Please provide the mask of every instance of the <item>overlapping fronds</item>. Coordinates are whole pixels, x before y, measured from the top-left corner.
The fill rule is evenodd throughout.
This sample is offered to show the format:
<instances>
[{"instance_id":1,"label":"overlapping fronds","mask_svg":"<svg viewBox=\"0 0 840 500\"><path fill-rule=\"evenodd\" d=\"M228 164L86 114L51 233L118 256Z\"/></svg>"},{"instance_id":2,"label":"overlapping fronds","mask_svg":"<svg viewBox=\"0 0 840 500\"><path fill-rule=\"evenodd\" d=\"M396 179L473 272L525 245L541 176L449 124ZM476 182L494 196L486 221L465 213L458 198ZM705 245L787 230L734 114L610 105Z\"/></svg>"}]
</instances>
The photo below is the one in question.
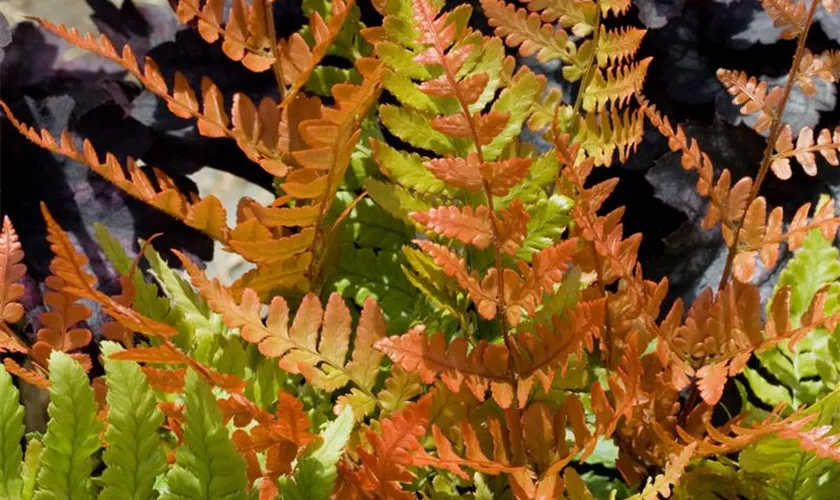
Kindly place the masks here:
<instances>
[{"instance_id":1,"label":"overlapping fronds","mask_svg":"<svg viewBox=\"0 0 840 500\"><path fill-rule=\"evenodd\" d=\"M291 373L300 373L313 385L331 393L353 382L353 389L350 394L339 399L338 409L351 402L354 409L362 415L372 412L377 400L372 391L383 355L373 348L376 341L385 336L385 322L378 307L371 299L364 307L354 338L352 356L347 360L351 335L351 323L350 312L338 294L332 294L325 310L316 296L310 294L305 297L290 328L288 306L283 298L275 297L270 304L267 319L261 320L259 298L253 290L246 289L239 304L227 289L216 280L210 281L187 259L182 256L182 261L189 272L193 282L207 299L214 311L223 315L228 328L242 328L242 337L247 341L257 344L261 353L270 358L278 358L279 367Z\"/></svg>"},{"instance_id":2,"label":"overlapping fronds","mask_svg":"<svg viewBox=\"0 0 840 500\"><path fill-rule=\"evenodd\" d=\"M46 221L48 233L47 238L55 257L52 262L50 268L52 274L63 281L62 290L66 293L82 298L89 299L100 304L108 314L130 330L152 337L173 337L177 332L169 325L147 317L126 306L95 288L96 278L84 270L89 260L76 250L69 237L57 223L44 205L42 205L42 213Z\"/></svg>"},{"instance_id":3,"label":"overlapping fronds","mask_svg":"<svg viewBox=\"0 0 840 500\"><path fill-rule=\"evenodd\" d=\"M424 327L416 327L402 336L385 338L377 342L376 347L386 353L393 361L409 371L417 371L425 383L432 383L438 376L451 391L459 392L464 384L477 400L484 401L488 390L496 403L503 408L508 408L512 405L523 407L527 402L527 397L535 381L539 381L548 392L557 367L564 371L570 357L581 354L584 348L592 349L593 337L598 337L603 321L603 306L581 303L575 312L569 312L570 319L565 321L557 318L550 329L541 325L537 334L523 333L512 342L513 350L502 344L491 344L483 340L470 347L464 338L456 339L447 346L443 333L426 334ZM509 365L514 367L514 374L510 373Z\"/></svg>"},{"instance_id":4,"label":"overlapping fronds","mask_svg":"<svg viewBox=\"0 0 840 500\"><path fill-rule=\"evenodd\" d=\"M314 70L324 57L340 32L354 5L354 0L332 2L328 21L316 9L310 16L308 28L314 41L312 47L300 33L296 32L284 40L277 40L275 32L274 6L272 2L237 0L228 5L222 0L179 0L175 10L180 22L188 23L196 19L199 35L210 44L222 39L222 51L232 60L239 61L251 71L261 72L273 67L279 85L290 87L286 93L282 88L280 94L284 97L282 107L290 103L308 80Z\"/></svg>"}]
</instances>

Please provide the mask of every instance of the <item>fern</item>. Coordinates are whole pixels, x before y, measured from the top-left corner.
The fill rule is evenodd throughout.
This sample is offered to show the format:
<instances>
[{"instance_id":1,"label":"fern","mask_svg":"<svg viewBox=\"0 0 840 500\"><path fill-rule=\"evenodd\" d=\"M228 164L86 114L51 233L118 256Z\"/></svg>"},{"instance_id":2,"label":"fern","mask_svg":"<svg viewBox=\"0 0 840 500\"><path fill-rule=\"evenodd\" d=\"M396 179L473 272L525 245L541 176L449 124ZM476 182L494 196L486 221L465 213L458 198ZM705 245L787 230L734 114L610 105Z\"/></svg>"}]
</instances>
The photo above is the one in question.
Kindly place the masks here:
<instances>
[{"instance_id":1,"label":"fern","mask_svg":"<svg viewBox=\"0 0 840 500\"><path fill-rule=\"evenodd\" d=\"M280 485L283 500L300 500L311 499L315 500L328 499L333 490L337 475L336 465L345 447L353 427L353 417L351 407L346 407L337 418L323 430L319 444L311 449L298 463L294 471L293 478L281 478Z\"/></svg>"},{"instance_id":2,"label":"fern","mask_svg":"<svg viewBox=\"0 0 840 500\"><path fill-rule=\"evenodd\" d=\"M167 473L168 492L161 497L168 500L193 499L244 499L246 486L245 462L237 452L228 435L227 429L222 425L221 416L215 406L215 398L206 382L196 372L189 370L186 379L186 402L184 430L184 446L177 449L175 466Z\"/></svg>"},{"instance_id":3,"label":"fern","mask_svg":"<svg viewBox=\"0 0 840 500\"><path fill-rule=\"evenodd\" d=\"M92 456L100 447L99 435L102 427L96 416L97 411L93 391L82 366L70 356L55 350L50 357L50 404L48 409L50 420L43 442L44 446L34 500L46 500L55 498L84 499L91 498L90 479L94 466Z\"/></svg>"},{"instance_id":4,"label":"fern","mask_svg":"<svg viewBox=\"0 0 840 500\"><path fill-rule=\"evenodd\" d=\"M106 468L102 475L103 489L98 498L103 499L129 498L138 499L148 498L152 491L156 477L164 471L166 466L162 445L157 432L164 419L156 407L157 401L151 392L141 369L136 363L106 359L105 365L108 388L107 401L109 408L105 441L109 444L103 456ZM107 356L122 349L113 343L102 343L103 356Z\"/></svg>"},{"instance_id":5,"label":"fern","mask_svg":"<svg viewBox=\"0 0 840 500\"><path fill-rule=\"evenodd\" d=\"M21 495L23 486L22 477L22 465L23 456L20 444L25 430L23 422L24 418L24 410L19 401L19 392L13 384L11 376L4 369L0 368L0 423L0 446L3 450L0 454L0 498L12 498Z\"/></svg>"}]
</instances>

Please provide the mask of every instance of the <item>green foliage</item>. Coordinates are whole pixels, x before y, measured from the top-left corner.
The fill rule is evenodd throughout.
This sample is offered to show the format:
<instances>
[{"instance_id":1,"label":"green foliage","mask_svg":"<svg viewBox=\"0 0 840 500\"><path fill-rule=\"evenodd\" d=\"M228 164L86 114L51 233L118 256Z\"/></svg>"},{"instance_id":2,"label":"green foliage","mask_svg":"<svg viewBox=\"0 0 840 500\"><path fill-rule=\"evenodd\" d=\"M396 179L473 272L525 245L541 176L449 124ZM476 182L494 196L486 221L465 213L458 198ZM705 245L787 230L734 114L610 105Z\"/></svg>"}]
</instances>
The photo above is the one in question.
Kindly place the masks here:
<instances>
[{"instance_id":1,"label":"green foliage","mask_svg":"<svg viewBox=\"0 0 840 500\"><path fill-rule=\"evenodd\" d=\"M108 412L105 439L109 445L102 456L106 466L101 478L103 489L99 495L100 500L129 498L139 500L149 498L152 492L156 477L165 471L166 463L161 441L157 432L164 420L163 415L157 408L157 401L150 389L145 376L136 362L107 359L112 354L122 351L117 344L104 341L101 345L105 361Z\"/></svg>"},{"instance_id":2,"label":"green foliage","mask_svg":"<svg viewBox=\"0 0 840 500\"><path fill-rule=\"evenodd\" d=\"M792 350L784 344L758 354L758 358L765 369L783 385L779 386L765 380L757 370L748 369L746 375L756 395L763 401L772 406L780 402L796 407L803 403L812 404L821 396L831 390L838 379L838 367L840 363L840 354L835 336L824 328L819 328L812 331ZM775 294L783 287L790 287L790 320L797 325L819 289L830 285L829 298L826 302L826 313L834 313L839 309L832 304L840 291L840 253L818 230L812 230L780 275L775 290Z\"/></svg>"},{"instance_id":3,"label":"green foliage","mask_svg":"<svg viewBox=\"0 0 840 500\"><path fill-rule=\"evenodd\" d=\"M280 479L280 486L283 500L328 500L331 496L337 476L336 464L343 452L354 425L353 412L351 406L346 406L336 419L328 424L321 434L318 442L298 462L291 477L285 476Z\"/></svg>"},{"instance_id":4,"label":"green foliage","mask_svg":"<svg viewBox=\"0 0 840 500\"><path fill-rule=\"evenodd\" d=\"M48 410L50 421L43 441L44 447L34 500L49 500L58 499L79 500L92 498L90 479L94 467L92 455L99 450L102 425L97 418L97 406L86 373L80 364L69 355L58 351L53 351L50 360L50 404Z\"/></svg>"},{"instance_id":5,"label":"green foliage","mask_svg":"<svg viewBox=\"0 0 840 500\"><path fill-rule=\"evenodd\" d=\"M187 372L186 385L186 422L184 426L184 446L178 448L176 455L176 464L167 473L168 487L169 491L161 497L165 500L227 500L244 499L247 480L245 473L245 462L232 443L226 428L222 423L221 416L215 405L216 401L210 387L198 374L191 370Z\"/></svg>"},{"instance_id":6,"label":"green foliage","mask_svg":"<svg viewBox=\"0 0 840 500\"><path fill-rule=\"evenodd\" d=\"M25 429L23 422L24 410L19 401L19 392L13 383L11 377L4 368L0 367L0 498L12 498L21 494L22 485L21 468L22 455L21 444Z\"/></svg>"}]
</instances>

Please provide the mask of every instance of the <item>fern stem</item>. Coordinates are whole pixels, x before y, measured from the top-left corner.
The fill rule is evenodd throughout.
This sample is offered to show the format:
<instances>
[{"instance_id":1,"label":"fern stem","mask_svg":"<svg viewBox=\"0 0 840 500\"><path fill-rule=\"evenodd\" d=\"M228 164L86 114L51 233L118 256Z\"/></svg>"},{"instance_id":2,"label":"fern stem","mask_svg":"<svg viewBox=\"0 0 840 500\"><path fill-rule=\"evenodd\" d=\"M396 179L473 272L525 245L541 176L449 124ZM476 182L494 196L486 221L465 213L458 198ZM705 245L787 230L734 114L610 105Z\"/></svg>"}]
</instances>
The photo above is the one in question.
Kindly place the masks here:
<instances>
[{"instance_id":1,"label":"fern stem","mask_svg":"<svg viewBox=\"0 0 840 500\"><path fill-rule=\"evenodd\" d=\"M802 31L799 37L791 68L784 88L782 97L775 114L772 118L772 124L761 164L750 194L744 207L748 208L757 195L770 167L776 142L781 131L783 124L781 119L791 92L796 81L796 77L800 67L802 58L805 52L805 44L816 10L819 5L819 0L812 0ZM730 278L735 257L737 257L740 231L744 223L744 217L741 217L735 227L733 244L729 249L724 269L718 287L719 291L723 289Z\"/></svg>"},{"instance_id":2,"label":"fern stem","mask_svg":"<svg viewBox=\"0 0 840 500\"><path fill-rule=\"evenodd\" d=\"M285 95L285 85L281 62L281 57L277 49L277 44L275 24L273 4L274 0L263 0L261 3L264 10L264 16L271 48L271 53L274 60L272 64L272 68L278 88L278 102L283 102Z\"/></svg>"},{"instance_id":3,"label":"fern stem","mask_svg":"<svg viewBox=\"0 0 840 500\"><path fill-rule=\"evenodd\" d=\"M579 122L578 114L582 105L585 92L591 81L597 68L596 59L597 50L600 37L601 23L601 18L600 1L597 0L595 4L596 14L595 22L593 30L592 48L588 63L580 84L573 107L573 111L572 115L573 121L570 127L570 133L573 137L577 130L577 126Z\"/></svg>"}]
</instances>

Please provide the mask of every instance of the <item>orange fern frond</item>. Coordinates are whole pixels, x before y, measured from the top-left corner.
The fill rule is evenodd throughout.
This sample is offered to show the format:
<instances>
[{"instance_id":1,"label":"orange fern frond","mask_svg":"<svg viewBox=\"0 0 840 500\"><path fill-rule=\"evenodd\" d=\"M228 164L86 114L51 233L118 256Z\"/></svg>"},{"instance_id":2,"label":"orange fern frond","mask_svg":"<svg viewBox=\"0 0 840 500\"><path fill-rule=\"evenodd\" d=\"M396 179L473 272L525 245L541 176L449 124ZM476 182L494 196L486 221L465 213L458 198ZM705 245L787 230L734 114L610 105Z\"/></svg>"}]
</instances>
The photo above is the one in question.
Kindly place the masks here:
<instances>
[{"instance_id":1,"label":"orange fern frond","mask_svg":"<svg viewBox=\"0 0 840 500\"><path fill-rule=\"evenodd\" d=\"M684 447L677 453L671 456L663 472L655 477L643 490L640 494L640 500L655 500L659 498L668 498L671 494L671 487L677 485L686 468L693 457L698 445L694 443Z\"/></svg>"},{"instance_id":2,"label":"orange fern frond","mask_svg":"<svg viewBox=\"0 0 840 500\"><path fill-rule=\"evenodd\" d=\"M302 36L298 33L293 34L290 38L279 42L277 51L284 81L292 86L281 103L282 108L293 100L306 83L317 66L326 55L328 50L339 34L347 18L355 4L355 0L332 0L331 5L331 16L329 21L325 21L317 11L311 15L309 27L315 42L314 46L310 48Z\"/></svg>"},{"instance_id":3,"label":"orange fern frond","mask_svg":"<svg viewBox=\"0 0 840 500\"><path fill-rule=\"evenodd\" d=\"M253 0L250 5L244 0L233 0L226 16L224 12L225 1L221 0L179 0L176 9L177 19L184 24L198 18L198 32L206 42L213 43L222 37L222 50L230 59L241 62L247 68L255 72L261 72L270 68L275 59L272 53L271 40L267 23L273 22L273 18L267 8L271 3Z\"/></svg>"},{"instance_id":4,"label":"orange fern frond","mask_svg":"<svg viewBox=\"0 0 840 500\"><path fill-rule=\"evenodd\" d=\"M3 361L4 368L10 373L16 376L28 384L45 390L49 388L49 381L41 372L25 368L21 366L11 358L4 358Z\"/></svg>"},{"instance_id":5,"label":"orange fern frond","mask_svg":"<svg viewBox=\"0 0 840 500\"><path fill-rule=\"evenodd\" d=\"M463 422L461 428L466 456L460 456L455 450L452 443L437 425L432 425L432 432L438 456L431 460L423 460L424 457L418 457L415 462L416 465L429 465L446 470L464 479L471 477L462 468L469 468L484 474L493 475L504 473L528 475L528 470L523 466L514 466L506 459L504 450L505 444L498 433L492 436L496 439L493 444L496 451L492 459L487 457L482 451L479 439L473 427L467 422Z\"/></svg>"},{"instance_id":6,"label":"orange fern frond","mask_svg":"<svg viewBox=\"0 0 840 500\"><path fill-rule=\"evenodd\" d=\"M583 100L583 109L589 111L602 110L609 104L613 106L626 104L632 96L640 92L646 77L647 69L652 58L648 57L637 62L624 65L614 65L603 70L596 70L591 81L584 91Z\"/></svg>"},{"instance_id":7,"label":"orange fern frond","mask_svg":"<svg viewBox=\"0 0 840 500\"><path fill-rule=\"evenodd\" d=\"M519 47L519 54L526 57L535 55L540 62L545 62L556 59L567 60L571 57L567 46L568 36L565 31L542 23L538 13L529 13L523 8L518 9L502 0L480 0L483 10L491 26L495 28L495 35L504 39L508 47Z\"/></svg>"},{"instance_id":8,"label":"orange fern frond","mask_svg":"<svg viewBox=\"0 0 840 500\"><path fill-rule=\"evenodd\" d=\"M809 202L799 207L787 228L783 232L782 227L783 213L781 207L775 207L768 216L766 212L766 203L763 197L758 197L753 200L744 217L736 255L733 262L733 271L736 278L743 283L748 281L753 277L755 257L759 257L765 268L769 268L776 264L778 257L780 244L786 242L790 251L795 251L810 231L814 229L820 230L826 239L833 240L840 225L840 218L835 216L833 200L818 204L810 221L808 215L813 205Z\"/></svg>"},{"instance_id":9,"label":"orange fern frond","mask_svg":"<svg viewBox=\"0 0 840 500\"><path fill-rule=\"evenodd\" d=\"M278 359L279 367L291 373L301 373L309 383L326 391L336 391L351 382L365 397L359 410L369 414L377 400L371 392L375 383L379 365L384 356L372 347L377 340L385 335L385 323L380 309L372 299L365 302L356 332L353 353L347 361L350 342L351 326L350 312L339 295L332 294L325 310L316 296L310 293L305 297L290 327L289 309L283 297L276 297L271 301L265 323L261 318L259 297L252 289L245 289L238 304L231 292L217 280L209 280L189 259L178 253L194 284L208 301L213 311L222 314L227 327L241 329L242 338L257 345L262 355Z\"/></svg>"},{"instance_id":10,"label":"orange fern frond","mask_svg":"<svg viewBox=\"0 0 840 500\"><path fill-rule=\"evenodd\" d=\"M414 327L404 335L384 338L376 343L376 347L390 357L392 361L408 371L416 371L427 385L439 377L450 390L458 393L464 384L479 401L484 401L489 389L494 400L503 408L511 407L517 388L513 386L512 378L508 372L508 361L509 353L505 345L491 344L483 340L471 347L464 338L456 338L447 347L444 333L438 332L428 336L423 325Z\"/></svg>"},{"instance_id":11,"label":"orange fern frond","mask_svg":"<svg viewBox=\"0 0 840 500\"><path fill-rule=\"evenodd\" d=\"M767 82L759 81L754 77L749 77L742 71L738 71L719 69L716 74L718 79L724 86L729 94L733 96L733 103L742 106L739 111L743 114L758 114L754 129L760 133L769 129L772 122L778 118L777 111L783 95L782 87L774 87L768 92Z\"/></svg>"},{"instance_id":12,"label":"orange fern frond","mask_svg":"<svg viewBox=\"0 0 840 500\"><path fill-rule=\"evenodd\" d=\"M24 290L22 285L17 282L26 274L26 266L22 263L24 255L18 236L9 218L4 216L2 228L0 232L0 352L6 351L15 352L26 352L28 348L6 324L20 321L24 313L24 307L17 301L23 297Z\"/></svg>"},{"instance_id":13,"label":"orange fern frond","mask_svg":"<svg viewBox=\"0 0 840 500\"><path fill-rule=\"evenodd\" d=\"M631 5L631 0L601 0L599 3L601 10L602 16L607 16L611 12L617 16L621 15L627 12Z\"/></svg>"},{"instance_id":14,"label":"orange fern frond","mask_svg":"<svg viewBox=\"0 0 840 500\"><path fill-rule=\"evenodd\" d=\"M245 381L236 376L219 372L210 368L186 354L166 338L161 338L161 344L157 346L129 348L111 355L111 359L126 360L144 363L164 364L190 367L207 380L211 384L231 393L241 394L245 388Z\"/></svg>"},{"instance_id":15,"label":"orange fern frond","mask_svg":"<svg viewBox=\"0 0 840 500\"><path fill-rule=\"evenodd\" d=\"M455 239L480 249L486 249L492 241L493 235L489 210L486 206L480 206L474 209L469 206L462 208L451 205L432 209L422 212L412 212L411 215L417 222L440 235Z\"/></svg>"},{"instance_id":16,"label":"orange fern frond","mask_svg":"<svg viewBox=\"0 0 840 500\"><path fill-rule=\"evenodd\" d=\"M113 298L95 289L96 278L84 270L88 262L87 258L76 250L68 236L53 218L43 203L41 210L47 225L47 238L55 257L50 266L50 271L64 282L63 291L78 297L89 299L101 305L106 313L118 321L128 329L152 337L170 337L176 335L177 331L171 326L149 318L120 303Z\"/></svg>"},{"instance_id":17,"label":"orange fern frond","mask_svg":"<svg viewBox=\"0 0 840 500\"><path fill-rule=\"evenodd\" d=\"M482 317L489 319L495 318L497 311L496 299L497 295L497 290L489 290L487 286L491 281L487 279L496 275L488 275L480 284L477 271L469 272L466 266L466 261L453 252L448 247L425 240L414 240L417 245L432 256L435 262L444 272L447 276L454 277L462 288L467 290Z\"/></svg>"},{"instance_id":18,"label":"orange fern frond","mask_svg":"<svg viewBox=\"0 0 840 500\"><path fill-rule=\"evenodd\" d=\"M182 118L196 119L199 133L208 137L226 137L236 140L247 156L270 173L280 176L285 175L287 169L276 149L258 139L270 136L270 132L263 136L249 136L249 132L271 129L271 123L266 123L264 127L251 124L247 127L232 128L230 124L230 118L224 108L224 99L218 87L208 78L203 78L201 84L202 105L199 106L196 93L181 72L175 73L171 94L166 82L153 60L146 58L142 71L132 50L127 44L119 55L114 46L105 35L100 35L98 41L92 34L87 34L83 37L74 29L69 30L64 26L54 24L42 19L35 19L43 28L55 34L69 43L98 55L124 68L142 83L148 90L164 100L172 113ZM262 117L271 116L270 106L260 106L260 110L265 112ZM244 103L247 98L243 95L239 99ZM234 110L231 114L238 114L241 110Z\"/></svg>"},{"instance_id":19,"label":"orange fern frond","mask_svg":"<svg viewBox=\"0 0 840 500\"><path fill-rule=\"evenodd\" d=\"M828 129L822 129L819 133L815 142L813 129L809 127L804 127L800 130L795 145L793 141L793 134L790 125L784 125L774 145L775 152L772 158L771 169L780 179L787 179L791 176L790 158L794 157L808 176L815 176L817 172L816 157L815 153L819 153L831 166L840 166L836 152L840 149L840 127L835 128L833 133Z\"/></svg>"},{"instance_id":20,"label":"orange fern frond","mask_svg":"<svg viewBox=\"0 0 840 500\"><path fill-rule=\"evenodd\" d=\"M835 64L836 51L827 51L816 56L806 48L803 51L798 70L796 73L796 83L806 95L813 96L817 90L813 79L818 78L828 83L833 83L837 81L839 76L836 71Z\"/></svg>"},{"instance_id":21,"label":"orange fern frond","mask_svg":"<svg viewBox=\"0 0 840 500\"><path fill-rule=\"evenodd\" d=\"M48 310L40 315L39 319L42 325L37 334L37 340L32 347L31 354L34 360L42 366L47 367L49 358L53 350L68 352L87 346L93 338L92 332L79 324L90 318L92 312L88 307L76 301L78 299L63 291L66 283L60 278L54 275L47 277L45 284L47 289L44 293L44 303L48 306Z\"/></svg>"},{"instance_id":22,"label":"orange fern frond","mask_svg":"<svg viewBox=\"0 0 840 500\"><path fill-rule=\"evenodd\" d=\"M804 28L805 21L807 17L807 1L785 0L760 0L761 5L773 21L775 27L782 28L781 38L789 40L795 39L801 32Z\"/></svg>"},{"instance_id":23,"label":"orange fern frond","mask_svg":"<svg viewBox=\"0 0 840 500\"><path fill-rule=\"evenodd\" d=\"M411 482L415 476L408 468L418 459L432 459L418 439L425 436L429 422L428 415L433 399L430 393L416 402L380 420L380 432L369 430L365 433L370 449L360 446L356 450L361 460L362 467L355 475L361 489L380 498L399 500L410 500L415 498L413 494L404 490L399 484Z\"/></svg>"},{"instance_id":24,"label":"orange fern frond","mask_svg":"<svg viewBox=\"0 0 840 500\"><path fill-rule=\"evenodd\" d=\"M213 196L202 199L193 194L190 199L178 190L173 180L159 169L154 169L154 182L143 172L134 159L129 157L124 168L112 154L108 153L103 164L91 141L84 140L82 150L77 149L68 131L63 132L58 142L45 128L39 132L18 121L4 102L0 101L0 106L9 120L27 139L43 148L84 164L129 195L151 206L220 241L226 241L228 230L225 211L218 199Z\"/></svg>"}]
</instances>

